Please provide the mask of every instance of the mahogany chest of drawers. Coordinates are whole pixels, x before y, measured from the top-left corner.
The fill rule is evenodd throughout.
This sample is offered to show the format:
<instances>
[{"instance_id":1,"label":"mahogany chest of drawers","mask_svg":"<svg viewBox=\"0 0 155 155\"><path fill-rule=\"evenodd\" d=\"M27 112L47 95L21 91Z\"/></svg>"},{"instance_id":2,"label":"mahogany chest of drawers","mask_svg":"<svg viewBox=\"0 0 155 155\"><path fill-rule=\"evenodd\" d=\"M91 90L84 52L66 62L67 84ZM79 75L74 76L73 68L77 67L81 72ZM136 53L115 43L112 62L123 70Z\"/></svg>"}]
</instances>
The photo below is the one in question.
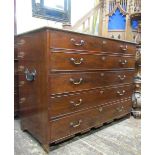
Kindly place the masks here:
<instances>
[{"instance_id":1,"label":"mahogany chest of drawers","mask_svg":"<svg viewBox=\"0 0 155 155\"><path fill-rule=\"evenodd\" d=\"M42 145L48 152L50 143L56 143L73 136L78 133L83 133L90 130L92 128L101 126L103 123L111 121L124 116L131 112L132 105L131 98L133 91L133 80L135 69L135 60L136 44L134 43L111 39L84 34L75 32L45 27L16 36L15 41L18 46L18 54L19 62L18 66L19 90L19 99L21 122L21 126L22 130L28 130Z\"/></svg>"}]
</instances>

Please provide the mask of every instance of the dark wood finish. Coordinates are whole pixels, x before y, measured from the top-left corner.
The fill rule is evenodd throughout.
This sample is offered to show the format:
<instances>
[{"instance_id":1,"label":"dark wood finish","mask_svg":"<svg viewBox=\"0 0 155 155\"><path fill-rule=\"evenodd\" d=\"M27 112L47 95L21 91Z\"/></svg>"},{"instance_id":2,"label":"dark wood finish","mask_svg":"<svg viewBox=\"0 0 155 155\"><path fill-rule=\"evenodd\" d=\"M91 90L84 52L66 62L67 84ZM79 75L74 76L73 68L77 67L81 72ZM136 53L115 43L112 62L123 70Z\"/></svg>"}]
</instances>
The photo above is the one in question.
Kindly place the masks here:
<instances>
[{"instance_id":1,"label":"dark wood finish","mask_svg":"<svg viewBox=\"0 0 155 155\"><path fill-rule=\"evenodd\" d=\"M92 51L101 51L107 53L120 53L131 54L135 54L135 50L136 50L135 46L132 44L128 44L122 41L109 40L107 39L91 36L89 36L81 34L77 34L68 32L56 31L51 31L50 36L50 48L59 49L59 48L66 49L74 49ZM61 37L61 41L60 43L60 39Z\"/></svg>"},{"instance_id":2,"label":"dark wood finish","mask_svg":"<svg viewBox=\"0 0 155 155\"><path fill-rule=\"evenodd\" d=\"M95 108L84 111L63 117L59 119L53 120L51 123L51 141L60 141L60 139L62 139L73 134L75 134L84 130L86 130L98 125L99 125L117 118L123 115L128 114L131 109L132 102L130 101L123 101L123 103L115 103L104 106L100 106Z\"/></svg>"},{"instance_id":3,"label":"dark wood finish","mask_svg":"<svg viewBox=\"0 0 155 155\"><path fill-rule=\"evenodd\" d=\"M62 53L51 53L51 62L50 60L51 65L50 67L51 71L64 70L103 70L122 69L134 69L135 67L135 61L133 57L127 56L110 55L96 54L87 54L89 53L81 54Z\"/></svg>"},{"instance_id":4,"label":"dark wood finish","mask_svg":"<svg viewBox=\"0 0 155 155\"><path fill-rule=\"evenodd\" d=\"M18 76L18 65L19 63L17 55L18 51L18 49L16 43L16 39L15 41L14 56L14 117L18 117L19 115L19 96L18 81L19 81Z\"/></svg>"},{"instance_id":5,"label":"dark wood finish","mask_svg":"<svg viewBox=\"0 0 155 155\"><path fill-rule=\"evenodd\" d=\"M110 104L114 101L121 100L122 100L126 98L131 97L133 93L133 86L131 85L124 85L118 86L114 86L106 88L93 89L91 90L73 93L70 93L59 96L57 95L52 95L51 98L49 112L49 116L50 114L51 118L57 117L82 110L87 109L91 107L96 107L94 106ZM109 98L109 96L112 96L112 98ZM121 94L119 94L123 92L125 93Z\"/></svg>"},{"instance_id":6,"label":"dark wood finish","mask_svg":"<svg viewBox=\"0 0 155 155\"><path fill-rule=\"evenodd\" d=\"M83 133L94 127L101 126L102 124L123 116L131 112L131 98L133 90L133 76L135 71L134 62L135 64L134 54L135 45L137 44L99 37L51 28L46 27L16 36L16 43L18 46L18 52L14 54L20 59L16 70L18 72L19 84L18 82L19 92L19 101L21 120L21 126L22 130L28 130L42 145L46 151L49 151L49 145L52 143L61 141L70 137L77 133ZM83 38L87 44L81 47L82 42L78 40ZM126 45L120 48L121 47L120 44ZM29 80L34 78L34 80L30 81ZM84 60L79 59L83 57ZM121 48L127 48L127 50Z\"/></svg>"},{"instance_id":7,"label":"dark wood finish","mask_svg":"<svg viewBox=\"0 0 155 155\"><path fill-rule=\"evenodd\" d=\"M120 83L133 83L133 81L134 71L104 71L100 72L83 72L69 73L71 72L63 73L59 73L51 74L51 76L49 76L50 86L49 84L50 92L53 94L68 92L73 92L81 90L87 90L93 88L102 87L119 84ZM60 82L61 80L61 84ZM63 86L62 84L63 82Z\"/></svg>"}]
</instances>

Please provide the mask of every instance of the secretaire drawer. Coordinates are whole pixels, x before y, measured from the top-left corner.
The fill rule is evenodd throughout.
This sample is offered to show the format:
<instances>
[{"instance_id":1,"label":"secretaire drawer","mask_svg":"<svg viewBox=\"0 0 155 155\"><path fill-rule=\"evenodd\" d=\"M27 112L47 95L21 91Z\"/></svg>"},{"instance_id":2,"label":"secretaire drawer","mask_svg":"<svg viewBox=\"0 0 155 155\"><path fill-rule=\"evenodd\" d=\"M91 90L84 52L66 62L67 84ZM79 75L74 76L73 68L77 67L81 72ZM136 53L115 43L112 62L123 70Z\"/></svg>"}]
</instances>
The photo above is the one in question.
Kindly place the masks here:
<instances>
[{"instance_id":1,"label":"secretaire drawer","mask_svg":"<svg viewBox=\"0 0 155 155\"><path fill-rule=\"evenodd\" d=\"M51 97L49 105L49 113L50 117L54 118L55 117L59 117L66 114L70 113L74 113L74 112L92 107L100 105L109 104L110 104L113 102L117 102L117 100L122 100L126 98L131 99L131 98L133 91L132 92L133 86L131 85L125 85L123 86L119 86L108 88L102 89L98 89L86 91L84 91L80 93L77 92L73 94L67 94L63 95L51 96Z\"/></svg>"},{"instance_id":2,"label":"secretaire drawer","mask_svg":"<svg viewBox=\"0 0 155 155\"><path fill-rule=\"evenodd\" d=\"M97 54L99 55L91 54L80 54L62 53L51 53L50 62L50 69L51 71L68 70L96 70L94 69L103 70L110 69L131 68L135 68L135 61L134 57L125 56L107 55Z\"/></svg>"},{"instance_id":3,"label":"secretaire drawer","mask_svg":"<svg viewBox=\"0 0 155 155\"><path fill-rule=\"evenodd\" d=\"M69 92L73 92L77 91L90 89L94 88L107 86L125 83L133 83L133 79L134 71L105 71L101 72L78 72L74 73L70 72L64 73L54 73L49 76L49 88L51 93L53 94Z\"/></svg>"},{"instance_id":4,"label":"secretaire drawer","mask_svg":"<svg viewBox=\"0 0 155 155\"><path fill-rule=\"evenodd\" d=\"M134 54L135 56L136 47L135 49L135 44L128 43L126 42L120 41L104 38L97 37L85 35L75 33L59 31L54 31L50 32L50 48L59 49L59 48L64 49L70 49L83 50L96 51L100 51L110 53L119 53L130 54Z\"/></svg>"},{"instance_id":5,"label":"secretaire drawer","mask_svg":"<svg viewBox=\"0 0 155 155\"><path fill-rule=\"evenodd\" d=\"M52 121L51 122L51 140L52 142L57 141L66 137L68 137L77 133L80 132L87 130L95 126L101 125L104 123L108 121L110 121L120 116L127 114L131 111L131 101L126 100L121 103L115 103L110 105L97 107L93 109L88 109L90 110L80 112L75 114L60 118L61 119L56 119Z\"/></svg>"}]
</instances>

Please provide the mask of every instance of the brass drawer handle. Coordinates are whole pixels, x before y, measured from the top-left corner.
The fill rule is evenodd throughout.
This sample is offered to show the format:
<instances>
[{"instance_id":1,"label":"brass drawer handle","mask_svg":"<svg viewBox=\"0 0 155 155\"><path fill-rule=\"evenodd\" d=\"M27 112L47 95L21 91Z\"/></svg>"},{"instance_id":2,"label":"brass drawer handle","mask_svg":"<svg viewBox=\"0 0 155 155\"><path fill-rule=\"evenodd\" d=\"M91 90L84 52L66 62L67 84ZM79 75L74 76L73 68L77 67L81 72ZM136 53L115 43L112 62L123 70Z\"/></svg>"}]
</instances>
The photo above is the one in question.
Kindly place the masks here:
<instances>
[{"instance_id":1,"label":"brass drawer handle","mask_svg":"<svg viewBox=\"0 0 155 155\"><path fill-rule=\"evenodd\" d=\"M76 128L80 126L82 122L82 120L79 120L77 124L76 124L73 122L70 123L70 126L74 128Z\"/></svg>"},{"instance_id":2,"label":"brass drawer handle","mask_svg":"<svg viewBox=\"0 0 155 155\"><path fill-rule=\"evenodd\" d=\"M99 109L99 112L101 112L103 111L103 107L99 107L98 111Z\"/></svg>"},{"instance_id":3,"label":"brass drawer handle","mask_svg":"<svg viewBox=\"0 0 155 155\"><path fill-rule=\"evenodd\" d=\"M100 90L100 94L103 94L104 92L104 90Z\"/></svg>"},{"instance_id":4,"label":"brass drawer handle","mask_svg":"<svg viewBox=\"0 0 155 155\"><path fill-rule=\"evenodd\" d=\"M119 60L119 62L123 65L124 65L129 61L125 60Z\"/></svg>"},{"instance_id":5,"label":"brass drawer handle","mask_svg":"<svg viewBox=\"0 0 155 155\"><path fill-rule=\"evenodd\" d=\"M81 99L79 99L78 103L73 102L75 101L70 101L71 105L72 104L76 107L80 105L81 105L83 100Z\"/></svg>"},{"instance_id":6,"label":"brass drawer handle","mask_svg":"<svg viewBox=\"0 0 155 155\"><path fill-rule=\"evenodd\" d=\"M122 75L118 75L118 78L121 80L123 80L127 77L125 75L121 76Z\"/></svg>"},{"instance_id":7,"label":"brass drawer handle","mask_svg":"<svg viewBox=\"0 0 155 155\"><path fill-rule=\"evenodd\" d=\"M76 65L80 65L83 61L85 59L81 58L78 60L79 59L70 58L70 62L71 61Z\"/></svg>"},{"instance_id":8,"label":"brass drawer handle","mask_svg":"<svg viewBox=\"0 0 155 155\"><path fill-rule=\"evenodd\" d=\"M119 112L122 112L124 109L124 107L122 106L115 109Z\"/></svg>"},{"instance_id":9,"label":"brass drawer handle","mask_svg":"<svg viewBox=\"0 0 155 155\"><path fill-rule=\"evenodd\" d=\"M127 51L128 47L127 45L120 45L121 50L126 51Z\"/></svg>"},{"instance_id":10,"label":"brass drawer handle","mask_svg":"<svg viewBox=\"0 0 155 155\"><path fill-rule=\"evenodd\" d=\"M20 81L18 86L20 87L24 85L25 83L25 81Z\"/></svg>"},{"instance_id":11,"label":"brass drawer handle","mask_svg":"<svg viewBox=\"0 0 155 155\"><path fill-rule=\"evenodd\" d=\"M82 83L81 82L83 81L83 78L80 78L79 81L75 81L75 79L71 78L70 79L70 83L71 81L74 85L78 85Z\"/></svg>"},{"instance_id":12,"label":"brass drawer handle","mask_svg":"<svg viewBox=\"0 0 155 155\"><path fill-rule=\"evenodd\" d=\"M119 91L117 91L117 95L118 93L121 97L122 96L125 94L125 90L123 90L122 93Z\"/></svg>"},{"instance_id":13,"label":"brass drawer handle","mask_svg":"<svg viewBox=\"0 0 155 155\"><path fill-rule=\"evenodd\" d=\"M86 43L85 42L84 40L80 40L79 44L74 38L71 38L71 42L76 46L82 46Z\"/></svg>"},{"instance_id":14,"label":"brass drawer handle","mask_svg":"<svg viewBox=\"0 0 155 155\"><path fill-rule=\"evenodd\" d=\"M19 102L20 104L24 102L25 102L26 98L22 97L24 98L21 98Z\"/></svg>"}]
</instances>

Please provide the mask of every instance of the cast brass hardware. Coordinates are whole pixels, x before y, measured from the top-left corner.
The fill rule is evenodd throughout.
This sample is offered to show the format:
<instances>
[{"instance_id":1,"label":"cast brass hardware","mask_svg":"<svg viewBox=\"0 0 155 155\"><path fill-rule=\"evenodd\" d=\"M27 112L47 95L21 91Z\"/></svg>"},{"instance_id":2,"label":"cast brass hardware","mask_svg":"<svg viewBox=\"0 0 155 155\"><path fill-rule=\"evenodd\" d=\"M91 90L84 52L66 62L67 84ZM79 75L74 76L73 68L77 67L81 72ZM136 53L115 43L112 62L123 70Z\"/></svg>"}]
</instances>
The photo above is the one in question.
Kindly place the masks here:
<instances>
[{"instance_id":1,"label":"cast brass hardware","mask_svg":"<svg viewBox=\"0 0 155 155\"><path fill-rule=\"evenodd\" d=\"M106 58L107 57L103 56L100 58L104 61Z\"/></svg>"},{"instance_id":2,"label":"cast brass hardware","mask_svg":"<svg viewBox=\"0 0 155 155\"><path fill-rule=\"evenodd\" d=\"M86 43L85 42L84 40L80 40L79 44L74 38L71 38L71 42L76 46L82 46Z\"/></svg>"},{"instance_id":3,"label":"cast brass hardware","mask_svg":"<svg viewBox=\"0 0 155 155\"><path fill-rule=\"evenodd\" d=\"M99 107L98 111L99 109L99 112L101 112L103 111L103 107Z\"/></svg>"},{"instance_id":4,"label":"cast brass hardware","mask_svg":"<svg viewBox=\"0 0 155 155\"><path fill-rule=\"evenodd\" d=\"M103 94L104 92L104 90L102 90L101 89L100 94Z\"/></svg>"},{"instance_id":5,"label":"cast brass hardware","mask_svg":"<svg viewBox=\"0 0 155 155\"><path fill-rule=\"evenodd\" d=\"M124 107L122 106L115 109L119 112L122 112L124 109Z\"/></svg>"},{"instance_id":6,"label":"cast brass hardware","mask_svg":"<svg viewBox=\"0 0 155 155\"><path fill-rule=\"evenodd\" d=\"M125 60L119 60L119 62L123 65L124 65L129 61Z\"/></svg>"},{"instance_id":7,"label":"cast brass hardware","mask_svg":"<svg viewBox=\"0 0 155 155\"><path fill-rule=\"evenodd\" d=\"M99 74L103 77L104 75L104 73Z\"/></svg>"},{"instance_id":8,"label":"cast brass hardware","mask_svg":"<svg viewBox=\"0 0 155 155\"><path fill-rule=\"evenodd\" d=\"M79 59L70 58L70 62L71 61L76 65L80 65L83 61L85 59L81 58L78 60Z\"/></svg>"},{"instance_id":9,"label":"cast brass hardware","mask_svg":"<svg viewBox=\"0 0 155 155\"><path fill-rule=\"evenodd\" d=\"M24 73L25 73L26 80L28 81L32 81L36 79L36 70L34 69L33 68L31 72L27 69L29 68L26 68Z\"/></svg>"},{"instance_id":10,"label":"cast brass hardware","mask_svg":"<svg viewBox=\"0 0 155 155\"><path fill-rule=\"evenodd\" d=\"M76 128L80 126L82 122L82 120L79 120L77 124L76 124L73 122L70 123L70 126L74 128Z\"/></svg>"},{"instance_id":11,"label":"cast brass hardware","mask_svg":"<svg viewBox=\"0 0 155 155\"><path fill-rule=\"evenodd\" d=\"M128 47L127 45L120 45L121 50L126 51L127 51Z\"/></svg>"},{"instance_id":12,"label":"cast brass hardware","mask_svg":"<svg viewBox=\"0 0 155 155\"><path fill-rule=\"evenodd\" d=\"M83 81L83 78L80 78L79 81L74 80L76 79L70 78L70 83L71 81L74 85L78 85L82 83L81 82Z\"/></svg>"},{"instance_id":13,"label":"cast brass hardware","mask_svg":"<svg viewBox=\"0 0 155 155\"><path fill-rule=\"evenodd\" d=\"M79 99L78 103L73 102L75 101L70 101L71 105L72 104L76 107L80 105L81 105L83 100L81 99Z\"/></svg>"},{"instance_id":14,"label":"cast brass hardware","mask_svg":"<svg viewBox=\"0 0 155 155\"><path fill-rule=\"evenodd\" d=\"M123 80L127 77L125 75L121 76L122 75L118 75L118 78L121 80Z\"/></svg>"},{"instance_id":15,"label":"cast brass hardware","mask_svg":"<svg viewBox=\"0 0 155 155\"><path fill-rule=\"evenodd\" d=\"M122 96L125 94L125 90L123 90L122 93L119 91L117 91L117 95L118 93L121 97Z\"/></svg>"}]
</instances>

